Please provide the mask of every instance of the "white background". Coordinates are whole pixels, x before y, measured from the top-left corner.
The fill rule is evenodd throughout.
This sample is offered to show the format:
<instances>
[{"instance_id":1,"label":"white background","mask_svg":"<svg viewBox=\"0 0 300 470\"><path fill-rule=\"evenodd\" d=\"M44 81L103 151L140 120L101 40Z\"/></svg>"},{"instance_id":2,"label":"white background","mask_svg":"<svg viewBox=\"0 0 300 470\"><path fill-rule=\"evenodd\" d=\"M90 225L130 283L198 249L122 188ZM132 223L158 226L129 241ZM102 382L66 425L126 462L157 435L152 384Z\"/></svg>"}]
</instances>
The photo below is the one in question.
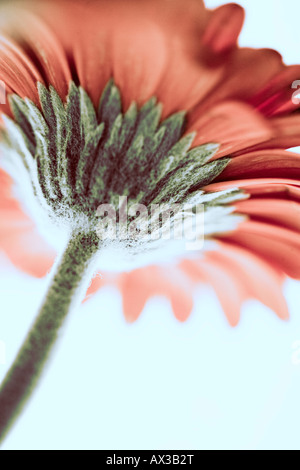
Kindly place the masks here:
<instances>
[{"instance_id":1,"label":"white background","mask_svg":"<svg viewBox=\"0 0 300 470\"><path fill-rule=\"evenodd\" d=\"M244 305L240 325L233 330L227 325L217 300L208 288L200 292L191 319L183 325L174 320L168 301L154 298L147 305L139 321L132 325L127 325L122 316L120 296L116 290L106 289L96 295L70 318L42 381L28 406L4 444L3 449L247 449L300 449L300 354L296 357L298 364L293 364L293 344L300 339L300 294L299 283L290 280L284 288L290 308L291 320L287 323L279 321L271 311L254 301ZM287 63L299 63L300 56L299 25L300 4L298 0L252 0L238 2L246 8L247 18L241 38L241 45L276 48L282 53ZM6 343L6 365L0 365L0 378L3 377L32 321L42 298L47 283L21 274L1 257L0 288L1 296L0 339ZM206 0L208 7L217 6L225 2Z\"/></svg>"}]
</instances>

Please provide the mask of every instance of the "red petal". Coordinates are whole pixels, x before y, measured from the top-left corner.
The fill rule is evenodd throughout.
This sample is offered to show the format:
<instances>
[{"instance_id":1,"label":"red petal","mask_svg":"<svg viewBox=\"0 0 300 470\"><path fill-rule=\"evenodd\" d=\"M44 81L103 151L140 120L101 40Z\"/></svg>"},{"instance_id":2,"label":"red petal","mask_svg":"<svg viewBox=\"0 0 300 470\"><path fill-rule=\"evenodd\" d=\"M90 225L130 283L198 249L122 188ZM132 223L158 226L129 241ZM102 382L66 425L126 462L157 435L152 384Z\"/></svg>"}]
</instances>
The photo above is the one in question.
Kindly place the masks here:
<instances>
[{"instance_id":1,"label":"red petal","mask_svg":"<svg viewBox=\"0 0 300 470\"><path fill-rule=\"evenodd\" d=\"M272 130L267 121L249 106L245 104L234 102L225 102L214 106L210 109L194 123L189 127L187 132L197 130L197 135L193 143L193 146L201 145L209 142L220 143L221 147L219 151L214 158L218 158L239 151L244 150L260 142L266 141L272 137Z\"/></svg>"},{"instance_id":2,"label":"red petal","mask_svg":"<svg viewBox=\"0 0 300 470\"><path fill-rule=\"evenodd\" d=\"M202 40L204 45L208 47L214 54L223 54L230 49L235 46L243 24L245 14L243 8L236 4L228 4L222 6L215 10L207 26Z\"/></svg>"},{"instance_id":3,"label":"red petal","mask_svg":"<svg viewBox=\"0 0 300 470\"><path fill-rule=\"evenodd\" d=\"M17 267L31 275L38 277L43 277L50 269L53 264L55 257L55 253L37 232L31 220L22 212L18 203L11 195L11 179L2 171L0 171L0 247Z\"/></svg>"},{"instance_id":4,"label":"red petal","mask_svg":"<svg viewBox=\"0 0 300 470\"><path fill-rule=\"evenodd\" d=\"M257 94L253 96L251 103L267 116L270 116L284 112L287 113L298 108L293 102L292 97L296 90L292 86L293 82L299 78L300 74L300 66L298 65L287 67L278 74L277 74L269 81L265 87L260 90Z\"/></svg>"},{"instance_id":5,"label":"red petal","mask_svg":"<svg viewBox=\"0 0 300 470\"><path fill-rule=\"evenodd\" d=\"M38 99L36 85L37 80L44 82L41 76L27 56L18 45L14 43L14 41L1 36L0 41L0 73L1 79L5 84L7 93L12 92L18 94L23 97L27 97L33 100L37 105Z\"/></svg>"},{"instance_id":6,"label":"red petal","mask_svg":"<svg viewBox=\"0 0 300 470\"><path fill-rule=\"evenodd\" d=\"M245 290L243 285L234 282L233 278L229 276L226 268L220 262L216 263L206 257L205 259L198 262L187 260L182 263L181 266L187 274L193 278L196 282L202 280L212 286L215 291L217 296L219 299L230 325L235 326L239 323L241 305L246 298Z\"/></svg>"},{"instance_id":7,"label":"red petal","mask_svg":"<svg viewBox=\"0 0 300 470\"><path fill-rule=\"evenodd\" d=\"M291 277L300 279L300 267L299 263L300 249L300 242L298 233L293 231L270 224L252 221L242 222L236 231L227 236L222 236L222 240L226 240L235 242L266 260L275 268L279 269Z\"/></svg>"},{"instance_id":8,"label":"red petal","mask_svg":"<svg viewBox=\"0 0 300 470\"><path fill-rule=\"evenodd\" d=\"M137 320L143 309L150 295L151 289L151 269L147 270L136 270L130 273L125 273L120 276L119 285L122 293L123 299L123 309L125 318L129 322L133 322Z\"/></svg>"},{"instance_id":9,"label":"red petal","mask_svg":"<svg viewBox=\"0 0 300 470\"><path fill-rule=\"evenodd\" d=\"M222 181L215 183L210 184L203 188L204 190L209 192L220 191L225 190L231 188L239 188L243 189L251 194L263 194L268 193L272 194L278 192L276 191L283 192L282 191L292 195L298 199L297 195L299 190L295 185L300 185L299 181L291 179L277 178L258 178L256 179L248 179L228 181Z\"/></svg>"},{"instance_id":10,"label":"red petal","mask_svg":"<svg viewBox=\"0 0 300 470\"><path fill-rule=\"evenodd\" d=\"M287 305L282 291L283 277L276 269L272 268L272 266L253 254L237 246L221 243L219 250L214 253L210 253L209 256L221 262L223 261L223 265L227 267L228 271L228 275L234 279L236 283L239 283L246 287L248 297L255 298L270 308L282 319L286 319L289 317Z\"/></svg>"},{"instance_id":11,"label":"red petal","mask_svg":"<svg viewBox=\"0 0 300 470\"><path fill-rule=\"evenodd\" d=\"M265 222L277 224L295 231L300 231L300 204L289 200L273 199L269 199L256 197L248 200L235 203L236 211L250 216Z\"/></svg>"},{"instance_id":12,"label":"red petal","mask_svg":"<svg viewBox=\"0 0 300 470\"><path fill-rule=\"evenodd\" d=\"M160 295L167 296L171 301L174 314L179 321L185 321L189 316L192 310L193 304L193 296L192 287L185 276L177 268L172 271L166 268L155 266L139 269L129 273L121 274L119 284L123 297L123 305L125 318L131 322L136 320L142 311L148 299L153 296Z\"/></svg>"},{"instance_id":13,"label":"red petal","mask_svg":"<svg viewBox=\"0 0 300 470\"><path fill-rule=\"evenodd\" d=\"M221 175L216 180L228 180L258 178L262 177L277 178L283 178L300 179L300 155L295 153L278 150L267 150L263 151L258 151L238 156L232 159Z\"/></svg>"},{"instance_id":14,"label":"red petal","mask_svg":"<svg viewBox=\"0 0 300 470\"><path fill-rule=\"evenodd\" d=\"M259 91L275 74L284 68L280 54L273 50L269 49L262 49L256 50L254 49L245 48L241 49L237 49L231 57L226 59L225 67L218 83L211 89L210 93L206 93L205 97L193 112L192 120L204 113L212 106L225 100L232 100L237 99L240 101L245 101L251 98L255 92Z\"/></svg>"}]
</instances>

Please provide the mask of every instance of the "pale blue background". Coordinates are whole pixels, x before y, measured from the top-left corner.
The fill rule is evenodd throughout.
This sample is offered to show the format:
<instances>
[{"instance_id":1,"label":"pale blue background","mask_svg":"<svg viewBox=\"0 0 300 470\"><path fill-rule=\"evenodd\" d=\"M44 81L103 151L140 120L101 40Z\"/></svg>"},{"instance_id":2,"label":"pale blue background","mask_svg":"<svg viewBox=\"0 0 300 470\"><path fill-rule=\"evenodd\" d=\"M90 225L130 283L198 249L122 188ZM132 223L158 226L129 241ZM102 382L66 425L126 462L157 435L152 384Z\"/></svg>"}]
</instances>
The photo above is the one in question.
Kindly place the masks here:
<instances>
[{"instance_id":1,"label":"pale blue background","mask_svg":"<svg viewBox=\"0 0 300 470\"><path fill-rule=\"evenodd\" d=\"M119 293L115 290L105 289L72 315L63 334L63 341L58 345L47 371L28 407L5 442L4 449L272 449L300 449L300 352L300 308L300 294L299 283L291 281L285 285L285 293L290 307L291 319L288 323L281 322L266 308L256 302L250 302L244 306L240 325L235 330L229 327L212 292L207 289L200 292L192 316L186 324L179 324L173 317L168 302L163 299L153 299L148 303L140 320L133 325L126 325L122 315ZM277 48L288 63L300 62L299 19L300 5L298 0L252 0L238 2L247 9L247 21L240 40L242 45ZM0 365L0 379L4 375L26 332L40 303L46 284L44 280L35 280L21 274L3 256L0 260L1 324L0 339L6 342L6 365ZM207 6L216 6L225 2L207 0Z\"/></svg>"}]
</instances>

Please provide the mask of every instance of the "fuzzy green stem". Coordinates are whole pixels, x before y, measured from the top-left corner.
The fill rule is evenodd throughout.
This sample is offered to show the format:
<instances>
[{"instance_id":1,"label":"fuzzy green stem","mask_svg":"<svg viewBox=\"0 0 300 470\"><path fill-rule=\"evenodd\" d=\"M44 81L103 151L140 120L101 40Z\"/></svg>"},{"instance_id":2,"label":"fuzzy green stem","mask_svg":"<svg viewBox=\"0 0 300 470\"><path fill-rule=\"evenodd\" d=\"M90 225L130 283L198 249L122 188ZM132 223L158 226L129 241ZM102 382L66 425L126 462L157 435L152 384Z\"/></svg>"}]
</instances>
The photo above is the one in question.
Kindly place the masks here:
<instances>
[{"instance_id":1,"label":"fuzzy green stem","mask_svg":"<svg viewBox=\"0 0 300 470\"><path fill-rule=\"evenodd\" d=\"M59 330L64 320L74 304L74 299L83 300L78 298L80 293L84 294L83 288L87 285L82 281L85 279L92 260L99 247L99 238L93 233L78 233L71 237L64 253L57 267L49 289L38 315L13 364L7 374L0 388L0 443L4 438L30 396L41 374L52 347L57 339Z\"/></svg>"}]
</instances>

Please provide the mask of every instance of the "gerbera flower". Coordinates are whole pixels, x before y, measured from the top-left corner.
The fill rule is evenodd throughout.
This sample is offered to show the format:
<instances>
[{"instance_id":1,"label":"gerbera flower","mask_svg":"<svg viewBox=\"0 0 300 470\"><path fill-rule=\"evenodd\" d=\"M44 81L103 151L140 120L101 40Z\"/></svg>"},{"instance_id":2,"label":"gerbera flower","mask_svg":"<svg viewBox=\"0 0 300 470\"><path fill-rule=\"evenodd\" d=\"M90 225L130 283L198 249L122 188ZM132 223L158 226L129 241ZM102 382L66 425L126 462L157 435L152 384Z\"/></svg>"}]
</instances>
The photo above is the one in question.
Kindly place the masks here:
<instances>
[{"instance_id":1,"label":"gerbera flower","mask_svg":"<svg viewBox=\"0 0 300 470\"><path fill-rule=\"evenodd\" d=\"M38 376L59 328L79 288L85 293L89 280L85 275L87 268L101 271L102 277L94 278L87 295L108 283L114 283L122 291L125 317L130 321L136 320L150 295L160 294L169 296L176 318L185 321L193 307L193 294L199 283L209 283L216 291L230 324L237 325L242 302L249 297L257 298L285 320L289 315L282 291L282 284L286 276L299 278L300 270L297 260L300 250L298 215L300 156L285 150L300 143L300 120L291 85L300 75L300 66L285 67L278 53L272 50L239 49L237 40L244 18L243 10L233 3L212 11L206 10L201 0L126 0L78 2L49 0L44 2L14 2L12 7L4 4L1 13L0 79L5 83L10 100L0 107L3 114L1 146L1 245L14 264L30 274L41 277L48 272L62 245L67 244L39 317L0 393L2 405L0 424L3 431ZM164 203L202 205L205 209L205 244L202 252L185 252L180 244L163 243L149 244L136 240L104 243L98 260L99 245L97 209L100 204L114 204L119 196L126 196L129 202L147 205ZM14 187L11 177L19 183Z\"/></svg>"}]
</instances>

